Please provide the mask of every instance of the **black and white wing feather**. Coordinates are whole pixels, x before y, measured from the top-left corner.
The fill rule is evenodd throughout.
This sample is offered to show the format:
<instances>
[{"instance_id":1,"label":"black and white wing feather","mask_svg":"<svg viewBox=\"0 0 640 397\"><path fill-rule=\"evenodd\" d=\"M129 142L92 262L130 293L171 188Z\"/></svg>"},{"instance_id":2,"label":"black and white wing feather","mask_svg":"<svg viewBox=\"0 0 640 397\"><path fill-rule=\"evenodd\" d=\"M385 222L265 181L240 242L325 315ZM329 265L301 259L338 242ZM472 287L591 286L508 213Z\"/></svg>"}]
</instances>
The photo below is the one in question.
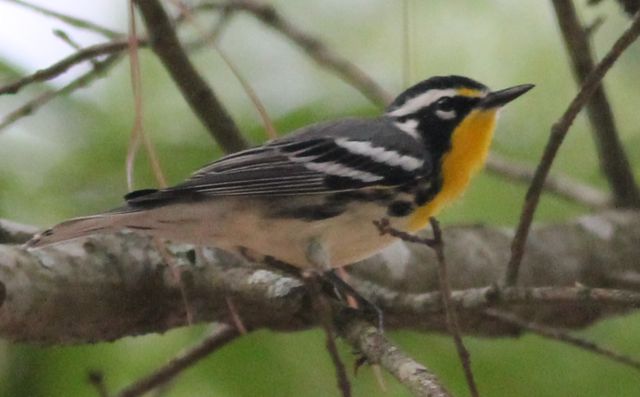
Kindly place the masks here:
<instances>
[{"instance_id":1,"label":"black and white wing feather","mask_svg":"<svg viewBox=\"0 0 640 397\"><path fill-rule=\"evenodd\" d=\"M400 131L386 118L368 120L364 119L348 119L309 126L290 135L270 142L265 145L229 155L203 168L182 184L164 190L131 192L126 198L130 205L161 205L168 201L220 196L256 196L263 195L280 196L347 191L376 186L383 187L399 186L428 175L431 169L431 159L427 157L423 146L412 137Z\"/></svg>"}]
</instances>

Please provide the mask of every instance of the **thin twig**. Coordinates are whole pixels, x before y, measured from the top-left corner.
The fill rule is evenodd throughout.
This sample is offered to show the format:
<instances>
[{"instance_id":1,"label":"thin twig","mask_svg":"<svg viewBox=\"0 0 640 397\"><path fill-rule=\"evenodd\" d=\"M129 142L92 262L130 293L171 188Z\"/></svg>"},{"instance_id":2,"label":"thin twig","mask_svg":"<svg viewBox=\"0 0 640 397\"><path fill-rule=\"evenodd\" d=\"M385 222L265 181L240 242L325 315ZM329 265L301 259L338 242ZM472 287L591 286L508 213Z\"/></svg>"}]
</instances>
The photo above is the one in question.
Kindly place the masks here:
<instances>
[{"instance_id":1,"label":"thin twig","mask_svg":"<svg viewBox=\"0 0 640 397\"><path fill-rule=\"evenodd\" d=\"M227 305L232 322L236 328L242 335L247 335L248 331L242 320L236 307L231 297L225 295L225 300Z\"/></svg>"},{"instance_id":2,"label":"thin twig","mask_svg":"<svg viewBox=\"0 0 640 397\"><path fill-rule=\"evenodd\" d=\"M235 339L239 334L235 328L226 324L218 324L212 334L195 346L174 358L166 364L147 376L126 387L117 394L117 397L133 397L140 396L149 391L171 380L176 376L213 352Z\"/></svg>"},{"instance_id":3,"label":"thin twig","mask_svg":"<svg viewBox=\"0 0 640 397\"><path fill-rule=\"evenodd\" d=\"M550 136L543 154L526 195L518 226L511 247L511 257L508 264L505 280L506 285L513 285L517 281L519 270L531 224L538 204L543 186L554 159L569 129L577 115L598 86L605 75L624 51L635 41L640 34L640 13L637 13L631 24L614 44L608 53L585 79L581 88L560 119L552 126Z\"/></svg>"},{"instance_id":4,"label":"thin twig","mask_svg":"<svg viewBox=\"0 0 640 397\"><path fill-rule=\"evenodd\" d=\"M118 52L102 61L98 61L97 65L91 70L83 74L64 86L56 90L47 91L31 100L8 114L0 122L0 132L20 119L32 114L53 99L70 93L78 89L86 86L94 80L102 76L105 71L116 63L122 57Z\"/></svg>"},{"instance_id":5,"label":"thin twig","mask_svg":"<svg viewBox=\"0 0 640 397\"><path fill-rule=\"evenodd\" d=\"M603 191L578 181L566 175L558 173L554 173L547 176L544 182L544 191L593 209L601 209L609 206L612 202L611 197ZM526 183L530 183L534 175L535 169L527 165L509 160L495 153L490 153L486 165L488 171L511 180Z\"/></svg>"},{"instance_id":6,"label":"thin twig","mask_svg":"<svg viewBox=\"0 0 640 397\"><path fill-rule=\"evenodd\" d=\"M40 70L32 74L0 87L0 95L5 94L14 94L24 87L33 83L46 81L57 77L72 67L82 62L94 59L98 56L111 54L120 52L127 48L127 42L119 40L113 42L95 45L83 49L69 56L50 66Z\"/></svg>"},{"instance_id":7,"label":"thin twig","mask_svg":"<svg viewBox=\"0 0 640 397\"><path fill-rule=\"evenodd\" d=\"M600 167L604 174L613 193L614 202L617 207L640 208L640 192L624 149L619 136L611 107L606 94L604 86L600 83L586 103L586 112L592 126L592 131L600 161ZM595 63L587 32L580 22L572 0L552 0L557 18L571 61L575 77L578 83L583 83L588 75L593 71Z\"/></svg>"},{"instance_id":8,"label":"thin twig","mask_svg":"<svg viewBox=\"0 0 640 397\"><path fill-rule=\"evenodd\" d=\"M454 306L470 314L475 311L494 306L504 308L516 308L523 305L535 306L544 304L548 305L559 304L591 305L595 304L623 308L640 308L640 293L634 291L603 288L571 287L501 287L494 285L492 286L451 291L451 299ZM398 291L386 290L382 287L376 286L376 292L361 285L355 279L355 283L362 292L383 310L415 315L425 315L443 312L442 299L440 292L433 292L413 294Z\"/></svg>"},{"instance_id":9,"label":"thin twig","mask_svg":"<svg viewBox=\"0 0 640 397\"><path fill-rule=\"evenodd\" d=\"M569 344L588 351L605 357L609 359L631 367L640 371L640 361L627 356L602 347L593 342L568 334L566 331L543 325L534 322L526 321L511 313L492 308L485 310L485 314L490 317L515 326L519 328L526 329L543 337Z\"/></svg>"},{"instance_id":10,"label":"thin twig","mask_svg":"<svg viewBox=\"0 0 640 397\"><path fill-rule=\"evenodd\" d=\"M180 43L172 26L169 18L162 6L157 0L134 0L140 10L146 25L152 48L170 74L194 112L226 152L233 152L246 148L247 144L237 127L222 104L203 78L196 70L190 61Z\"/></svg>"},{"instance_id":11,"label":"thin twig","mask_svg":"<svg viewBox=\"0 0 640 397\"><path fill-rule=\"evenodd\" d=\"M217 44L214 37L209 43L227 66L241 85L251 101L259 115L261 119L267 135L268 139L273 139L277 138L278 134L270 117L264 105L253 88L241 73L239 69L227 54ZM206 32L196 20L188 7L181 0L171 0L180 10L181 14L197 29L202 37L206 37ZM228 16L231 11L229 8L223 10L222 17Z\"/></svg>"},{"instance_id":12,"label":"thin twig","mask_svg":"<svg viewBox=\"0 0 640 397\"><path fill-rule=\"evenodd\" d=\"M479 394L471 366L470 355L464 344L462 339L456 310L451 300L451 293L444 250L444 243L442 237L442 233L438 221L434 218L430 218L430 222L434 235L433 239L427 239L418 237L398 230L391 227L388 220L385 218L380 221L374 221L374 225L377 227L381 234L388 234L406 241L422 244L431 248L435 251L438 262L438 271L441 294L442 306L445 312L447 327L453 338L463 369L470 392L472 397L478 397Z\"/></svg>"},{"instance_id":13,"label":"thin twig","mask_svg":"<svg viewBox=\"0 0 640 397\"><path fill-rule=\"evenodd\" d=\"M310 295L312 300L314 312L319 316L319 322L323 329L325 334L325 345L335 368L336 372L337 385L342 397L349 397L352 395L351 388L344 363L340 357L335 341L335 336L332 319L332 309L321 290L318 278L315 274L310 275L303 275L303 280Z\"/></svg>"},{"instance_id":14,"label":"thin twig","mask_svg":"<svg viewBox=\"0 0 640 397\"><path fill-rule=\"evenodd\" d=\"M339 324L339 330L344 338L366 357L370 363L378 363L389 372L400 382L410 389L415 396L426 397L448 397L452 395L441 385L437 376L426 367L410 357L398 347L389 341L379 329L365 321L351 318Z\"/></svg>"},{"instance_id":15,"label":"thin twig","mask_svg":"<svg viewBox=\"0 0 640 397\"><path fill-rule=\"evenodd\" d=\"M305 52L308 56L321 66L334 73L347 83L355 88L372 102L382 107L388 105L392 99L391 95L381 88L376 82L357 66L329 49L322 41L299 28L286 19L271 5L248 0L236 0L225 3L204 3L198 8L221 9L229 8L242 10L250 13L266 25L282 34L289 39Z\"/></svg>"},{"instance_id":16,"label":"thin twig","mask_svg":"<svg viewBox=\"0 0 640 397\"><path fill-rule=\"evenodd\" d=\"M94 32L102 35L108 38L114 38L124 36L121 33L95 23L82 19L51 10L41 6L31 4L21 0L4 0L40 13L44 15L58 19L74 27Z\"/></svg>"},{"instance_id":17,"label":"thin twig","mask_svg":"<svg viewBox=\"0 0 640 397\"><path fill-rule=\"evenodd\" d=\"M375 225L381 235L387 234L400 239L406 242L410 242L425 245L429 247L434 248L436 241L433 239L425 238L412 234L401 231L392 227L388 219L383 217L380 221L373 221L374 227Z\"/></svg>"},{"instance_id":18,"label":"thin twig","mask_svg":"<svg viewBox=\"0 0 640 397\"><path fill-rule=\"evenodd\" d=\"M159 186L164 188L168 185L156 150L149 137L145 134L143 122L143 106L142 87L140 65L138 55L138 38L136 30L135 10L134 9L133 0L129 0L129 26L128 45L130 65L130 72L132 88L134 99L134 122L131 133L131 136L126 158L126 172L127 184L129 191L133 191L134 183L133 177L135 160L141 141L144 146L152 169L156 180Z\"/></svg>"},{"instance_id":19,"label":"thin twig","mask_svg":"<svg viewBox=\"0 0 640 397\"><path fill-rule=\"evenodd\" d=\"M438 221L432 217L430 222L434 235L434 243L432 247L436 253L438 264L438 270L440 289L442 293L442 302L445 313L447 325L450 334L452 335L457 352L461 362L469 390L472 397L479 397L479 392L474 377L471 365L470 354L466 348L462 339L458 318L456 310L451 301L451 291L448 274L446 260L444 253L444 243L442 237L442 233Z\"/></svg>"}]
</instances>

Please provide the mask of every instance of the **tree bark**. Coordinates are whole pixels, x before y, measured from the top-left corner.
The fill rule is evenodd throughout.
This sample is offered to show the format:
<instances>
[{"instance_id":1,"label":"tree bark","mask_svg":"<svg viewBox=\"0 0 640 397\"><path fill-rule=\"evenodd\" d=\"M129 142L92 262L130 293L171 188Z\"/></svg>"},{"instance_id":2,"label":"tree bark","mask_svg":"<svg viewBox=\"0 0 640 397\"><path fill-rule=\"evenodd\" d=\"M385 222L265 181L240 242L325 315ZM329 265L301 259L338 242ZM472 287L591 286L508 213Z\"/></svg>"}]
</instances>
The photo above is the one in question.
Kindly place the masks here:
<instances>
[{"instance_id":1,"label":"tree bark","mask_svg":"<svg viewBox=\"0 0 640 397\"><path fill-rule=\"evenodd\" d=\"M601 292L590 292L590 287L629 288L640 272L640 211L607 211L566 223L535 228L530 239L519 286L503 291L493 285L502 277L509 255L510 230L485 226L449 227L444 230L445 250L450 271L454 303L458 307L463 333L488 335L514 335L514 328L486 317L482 311L491 305L511 309L525 318L545 324L572 328L585 326L606 316L635 309L640 301L635 293L600 300ZM150 239L123 231L112 235L102 235L39 250L27 251L16 245L0 245L0 335L8 340L54 344L95 342L167 330L186 325L186 314L179 286ZM225 298L232 299L246 326L251 329L266 327L275 330L300 330L316 325L304 284L295 277L249 263L220 250L205 248L198 255L192 246L172 245L171 253L179 267L190 310L196 323L216 321L232 323ZM437 287L437 263L431 250L424 246L399 242L374 257L350 267L354 285L384 309L386 328L408 328L426 331L445 331L446 326ZM531 287L559 287L550 290Z\"/></svg>"}]
</instances>

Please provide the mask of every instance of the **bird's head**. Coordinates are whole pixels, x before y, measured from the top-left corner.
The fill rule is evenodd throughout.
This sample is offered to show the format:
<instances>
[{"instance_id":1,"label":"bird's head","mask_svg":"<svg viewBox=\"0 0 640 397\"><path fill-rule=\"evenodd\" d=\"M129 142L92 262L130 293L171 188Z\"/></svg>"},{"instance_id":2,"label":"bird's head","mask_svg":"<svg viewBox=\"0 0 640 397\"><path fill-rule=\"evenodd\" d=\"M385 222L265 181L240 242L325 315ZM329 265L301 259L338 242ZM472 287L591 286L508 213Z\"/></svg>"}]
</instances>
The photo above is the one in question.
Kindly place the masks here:
<instances>
[{"instance_id":1,"label":"bird's head","mask_svg":"<svg viewBox=\"0 0 640 397\"><path fill-rule=\"evenodd\" d=\"M485 141L491 138L497 114L501 107L533 88L531 84L520 85L497 91L492 91L486 86L472 79L461 76L436 76L423 81L411 87L398 96L388 108L386 114L399 129L426 143L431 150L443 155L451 149L452 143L456 137L460 139Z\"/></svg>"}]
</instances>

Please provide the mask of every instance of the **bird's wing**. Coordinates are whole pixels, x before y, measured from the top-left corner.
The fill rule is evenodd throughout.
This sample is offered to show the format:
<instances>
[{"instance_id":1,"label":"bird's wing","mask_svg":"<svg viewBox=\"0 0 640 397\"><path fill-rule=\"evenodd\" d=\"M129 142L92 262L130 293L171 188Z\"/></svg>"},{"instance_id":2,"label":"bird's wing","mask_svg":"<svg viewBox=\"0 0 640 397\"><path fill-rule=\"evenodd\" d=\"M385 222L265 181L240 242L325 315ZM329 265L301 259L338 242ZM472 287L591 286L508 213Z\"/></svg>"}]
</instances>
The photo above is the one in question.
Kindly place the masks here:
<instances>
[{"instance_id":1,"label":"bird's wing","mask_svg":"<svg viewBox=\"0 0 640 397\"><path fill-rule=\"evenodd\" d=\"M288 136L270 142L264 145L226 156L194 173L190 179L176 186L156 191L149 190L133 192L125 197L130 205L161 204L178 199L224 196L272 195L279 196L322 193L355 190L374 186L389 187L406 184L426 175L431 168L430 158L426 158L425 151L414 138L398 130L385 119L362 120L358 119L347 119L338 121L313 125Z\"/></svg>"}]
</instances>

